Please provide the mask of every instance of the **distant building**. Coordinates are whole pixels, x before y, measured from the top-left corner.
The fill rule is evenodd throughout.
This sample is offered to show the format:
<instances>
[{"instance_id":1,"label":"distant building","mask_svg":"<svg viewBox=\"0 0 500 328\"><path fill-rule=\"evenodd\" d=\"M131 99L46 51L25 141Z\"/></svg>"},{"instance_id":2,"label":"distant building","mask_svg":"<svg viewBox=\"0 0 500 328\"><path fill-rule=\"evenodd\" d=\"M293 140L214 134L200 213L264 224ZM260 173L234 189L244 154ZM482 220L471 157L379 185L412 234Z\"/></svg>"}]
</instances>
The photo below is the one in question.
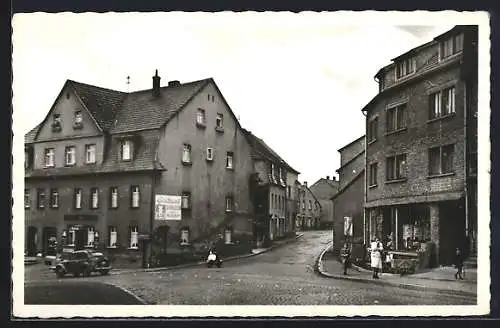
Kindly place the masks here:
<instances>
[{"instance_id":1,"label":"distant building","mask_svg":"<svg viewBox=\"0 0 500 328\"><path fill-rule=\"evenodd\" d=\"M251 184L252 200L254 207L255 218L254 219L254 233L257 245L263 245L267 239L271 241L282 238L295 232L294 220L295 206L293 206L297 193L293 183L297 179L299 172L294 169L289 165L273 150L261 139L257 137L249 131L243 130L251 147L251 152L253 167L253 176Z\"/></svg>"},{"instance_id":2,"label":"distant building","mask_svg":"<svg viewBox=\"0 0 500 328\"><path fill-rule=\"evenodd\" d=\"M333 203L330 199L337 193L339 185L339 181L337 181L335 177L330 178L330 176L325 177L327 178L322 178L315 182L310 188L311 191L318 200L321 205L322 210L322 214L320 218L319 228L333 228L334 217L333 216Z\"/></svg>"},{"instance_id":3,"label":"distant building","mask_svg":"<svg viewBox=\"0 0 500 328\"><path fill-rule=\"evenodd\" d=\"M229 244L253 233L253 208L249 188L249 180L255 169L250 160L252 150L237 120L212 78L183 84L178 81L169 81L168 86L160 87L160 77L155 73L152 89L128 93L111 90L68 80L62 88L53 105L42 122L25 136L25 187L24 196L26 235L26 250L30 255L47 250L49 238L56 237L64 249L99 248L116 258L139 265L146 265L146 260L166 247L171 251L189 249L198 243L224 234ZM155 219L155 195L169 195L181 197L181 218L165 221ZM159 207L158 212L166 213L165 208Z\"/></svg>"},{"instance_id":4,"label":"distant building","mask_svg":"<svg viewBox=\"0 0 500 328\"><path fill-rule=\"evenodd\" d=\"M367 149L366 154L367 189L366 202L366 242L376 237L391 240L394 249L417 255L426 249L435 248L428 265L451 264L456 247L462 247L466 253L476 252L477 219L477 26L457 26L429 42L394 58L392 63L382 68L376 75L380 92L362 109L366 116Z\"/></svg>"},{"instance_id":5,"label":"distant building","mask_svg":"<svg viewBox=\"0 0 500 328\"><path fill-rule=\"evenodd\" d=\"M341 158L341 165L337 172L339 175L339 188L337 193L332 197L334 222L334 253L338 254L340 250L346 242L352 245L352 254L353 258L363 258L364 246L363 247L364 207L364 170L365 135L348 144L338 150ZM346 224L353 226L346 234Z\"/></svg>"},{"instance_id":6,"label":"distant building","mask_svg":"<svg viewBox=\"0 0 500 328\"><path fill-rule=\"evenodd\" d=\"M297 216L297 222L296 220L297 227L303 230L314 229L318 229L320 224L320 220L322 215L322 208L320 203L309 188L307 182L302 183L304 184L298 186L298 202L299 210Z\"/></svg>"}]
</instances>

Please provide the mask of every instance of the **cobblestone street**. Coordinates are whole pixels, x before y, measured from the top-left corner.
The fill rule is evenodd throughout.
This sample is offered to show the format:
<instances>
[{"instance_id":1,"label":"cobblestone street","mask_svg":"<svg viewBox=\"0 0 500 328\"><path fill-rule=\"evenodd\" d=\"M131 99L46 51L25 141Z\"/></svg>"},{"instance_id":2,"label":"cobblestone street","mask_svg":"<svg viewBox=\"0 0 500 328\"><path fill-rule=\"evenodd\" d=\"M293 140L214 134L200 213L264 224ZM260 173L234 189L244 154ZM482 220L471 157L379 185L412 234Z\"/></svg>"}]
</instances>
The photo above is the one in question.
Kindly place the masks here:
<instances>
[{"instance_id":1,"label":"cobblestone street","mask_svg":"<svg viewBox=\"0 0 500 328\"><path fill-rule=\"evenodd\" d=\"M444 305L453 304L458 305L475 304L475 299L461 296L444 295L437 292L431 292L407 290L395 287L323 278L314 272L314 265L317 257L332 239L331 231L306 231L303 237L294 242L263 254L244 259L227 262L219 269L209 269L205 267L197 267L151 272L126 273L107 276L96 276L89 278L63 278L62 282L93 280L110 283L125 288L141 298L149 304L158 304L223 305L227 304L242 305L334 305L400 305L415 304L428 305L435 304ZM55 275L46 268L37 266L27 267L26 281L47 280L56 280Z\"/></svg>"}]
</instances>

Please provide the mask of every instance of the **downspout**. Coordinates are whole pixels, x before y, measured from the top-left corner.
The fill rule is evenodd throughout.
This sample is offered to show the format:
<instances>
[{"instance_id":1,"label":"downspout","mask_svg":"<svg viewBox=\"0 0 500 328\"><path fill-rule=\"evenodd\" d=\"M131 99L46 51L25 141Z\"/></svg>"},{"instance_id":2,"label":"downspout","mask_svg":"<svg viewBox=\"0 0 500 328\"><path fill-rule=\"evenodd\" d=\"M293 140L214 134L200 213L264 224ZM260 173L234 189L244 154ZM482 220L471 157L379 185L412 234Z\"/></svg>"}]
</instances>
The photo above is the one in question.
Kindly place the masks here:
<instances>
[{"instance_id":1,"label":"downspout","mask_svg":"<svg viewBox=\"0 0 500 328\"><path fill-rule=\"evenodd\" d=\"M365 117L365 139L364 162L365 166L364 181L364 195L363 216L363 244L367 246L366 239L366 220L367 212L366 208L367 198L367 181L369 172L367 169L367 146L366 129L366 122L368 118L364 111L362 111L362 113Z\"/></svg>"},{"instance_id":2,"label":"downspout","mask_svg":"<svg viewBox=\"0 0 500 328\"><path fill-rule=\"evenodd\" d=\"M468 112L469 108L468 103L468 93L467 93L469 85L467 77L464 81L464 142L464 164L465 162L464 169L464 183L465 205L465 234L466 238L469 237L469 205L468 184L468 180L469 176L468 171L469 164L468 151L468 139L469 135L468 126ZM466 247L470 247L470 240L468 246Z\"/></svg>"}]
</instances>

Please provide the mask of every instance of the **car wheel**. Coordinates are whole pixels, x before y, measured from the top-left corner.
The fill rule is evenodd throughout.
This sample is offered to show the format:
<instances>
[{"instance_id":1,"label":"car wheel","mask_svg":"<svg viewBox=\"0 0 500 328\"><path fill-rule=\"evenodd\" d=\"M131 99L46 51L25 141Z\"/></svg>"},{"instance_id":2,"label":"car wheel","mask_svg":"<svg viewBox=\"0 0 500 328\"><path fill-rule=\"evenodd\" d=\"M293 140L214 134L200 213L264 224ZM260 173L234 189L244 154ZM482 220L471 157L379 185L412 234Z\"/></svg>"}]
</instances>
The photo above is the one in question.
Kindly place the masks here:
<instances>
[{"instance_id":1,"label":"car wheel","mask_svg":"<svg viewBox=\"0 0 500 328\"><path fill-rule=\"evenodd\" d=\"M65 274L63 270L59 268L57 268L56 271L56 276L59 278L63 278Z\"/></svg>"},{"instance_id":2,"label":"car wheel","mask_svg":"<svg viewBox=\"0 0 500 328\"><path fill-rule=\"evenodd\" d=\"M109 274L109 270L102 270L101 273L103 275L108 275Z\"/></svg>"}]
</instances>

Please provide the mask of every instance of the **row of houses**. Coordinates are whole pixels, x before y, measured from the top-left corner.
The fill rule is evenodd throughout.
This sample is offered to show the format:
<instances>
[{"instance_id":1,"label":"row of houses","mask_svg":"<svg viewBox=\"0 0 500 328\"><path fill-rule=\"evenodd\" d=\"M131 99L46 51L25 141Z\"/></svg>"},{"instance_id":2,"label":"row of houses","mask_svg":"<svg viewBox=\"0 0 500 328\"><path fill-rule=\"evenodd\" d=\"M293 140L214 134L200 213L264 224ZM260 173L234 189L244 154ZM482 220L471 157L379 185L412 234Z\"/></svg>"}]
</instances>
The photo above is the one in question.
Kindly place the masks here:
<instances>
[{"instance_id":1,"label":"row of houses","mask_svg":"<svg viewBox=\"0 0 500 328\"><path fill-rule=\"evenodd\" d=\"M298 173L262 140L241 126L213 79L182 83L174 80L162 87L156 70L151 89L128 93L67 80L42 122L25 135L25 188L24 192L26 251L29 255L47 252L50 240L56 240L66 249L98 248L118 258L134 259L135 264L146 266L149 258L161 249L173 253L211 242L223 236L227 245L246 243L258 246L295 233L300 189ZM173 195L181 197L181 220L158 220L155 216L155 195Z\"/></svg>"},{"instance_id":2,"label":"row of houses","mask_svg":"<svg viewBox=\"0 0 500 328\"><path fill-rule=\"evenodd\" d=\"M455 250L458 246L469 256L475 257L477 246L477 66L477 26L457 26L428 42L394 58L390 64L380 69L375 78L379 85L379 92L362 110L366 123L366 134L340 149L341 165L338 171L340 178L338 192L332 197L335 226L335 252L339 252L346 241L353 246L353 258L363 258L371 240L378 238L390 247L394 256L418 259L421 267L452 263Z\"/></svg>"}]
</instances>

